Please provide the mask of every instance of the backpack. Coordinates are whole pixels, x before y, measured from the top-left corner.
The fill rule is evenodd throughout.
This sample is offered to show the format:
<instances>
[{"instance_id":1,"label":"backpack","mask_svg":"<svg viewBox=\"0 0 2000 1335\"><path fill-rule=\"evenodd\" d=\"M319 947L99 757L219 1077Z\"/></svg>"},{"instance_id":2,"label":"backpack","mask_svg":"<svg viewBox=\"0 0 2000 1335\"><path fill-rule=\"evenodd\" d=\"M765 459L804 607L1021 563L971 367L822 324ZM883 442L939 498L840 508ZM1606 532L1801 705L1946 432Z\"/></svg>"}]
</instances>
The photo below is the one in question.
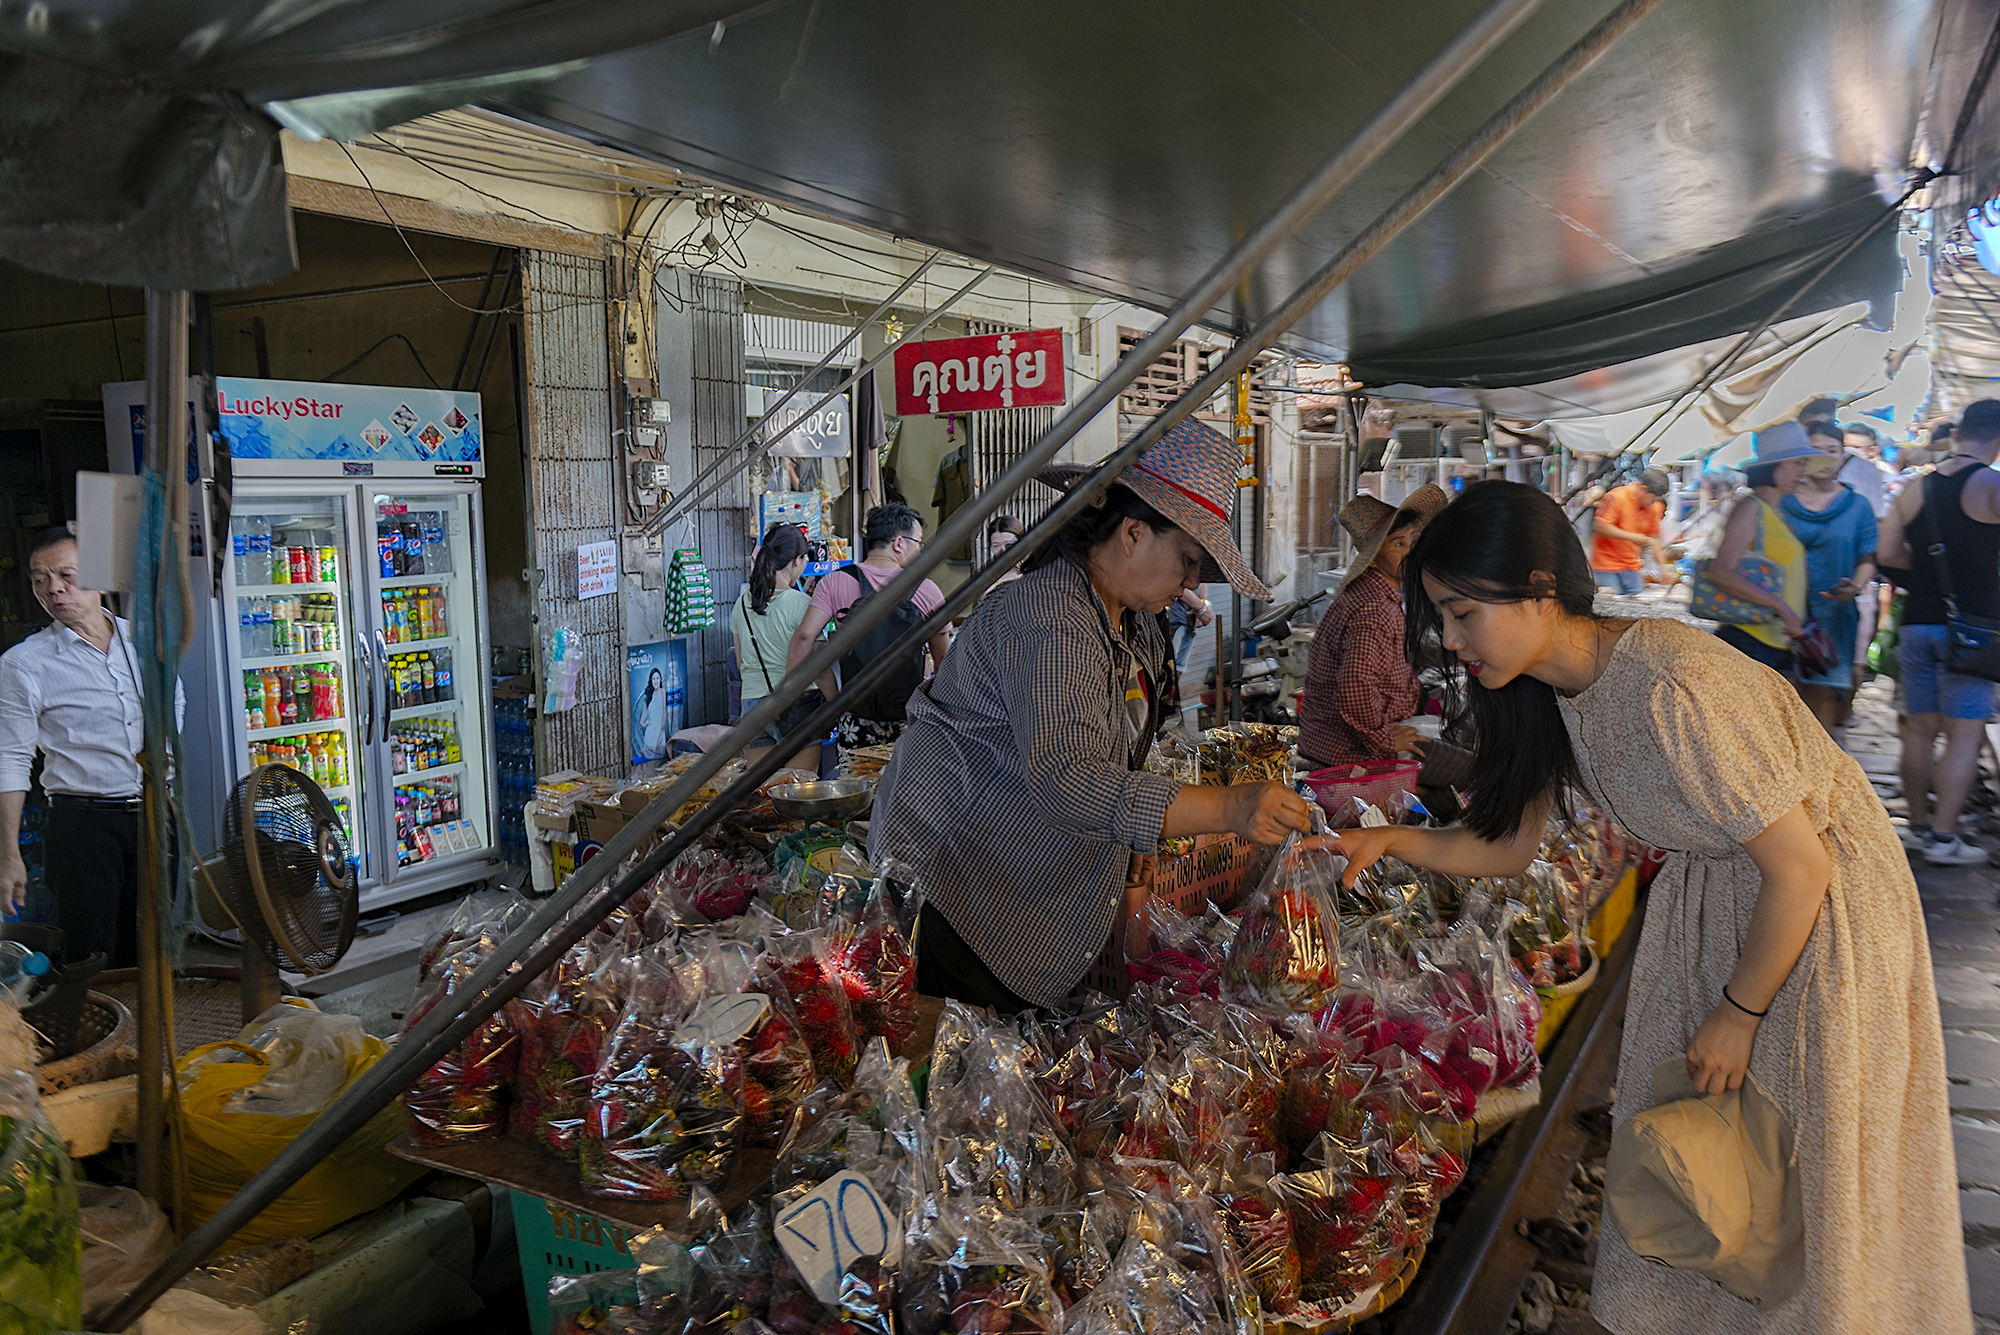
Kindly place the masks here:
<instances>
[{"instance_id":1,"label":"backpack","mask_svg":"<svg viewBox=\"0 0 2000 1335\"><path fill-rule=\"evenodd\" d=\"M886 722L905 721L907 700L924 682L924 653L920 647L909 660L890 670L850 711L855 717ZM906 599L874 626L869 629L839 661L843 684L859 675L865 666L885 654L894 642L925 619L912 600ZM860 596L836 618L841 624L868 600L881 594L866 577L851 570L843 572L862 586Z\"/></svg>"}]
</instances>

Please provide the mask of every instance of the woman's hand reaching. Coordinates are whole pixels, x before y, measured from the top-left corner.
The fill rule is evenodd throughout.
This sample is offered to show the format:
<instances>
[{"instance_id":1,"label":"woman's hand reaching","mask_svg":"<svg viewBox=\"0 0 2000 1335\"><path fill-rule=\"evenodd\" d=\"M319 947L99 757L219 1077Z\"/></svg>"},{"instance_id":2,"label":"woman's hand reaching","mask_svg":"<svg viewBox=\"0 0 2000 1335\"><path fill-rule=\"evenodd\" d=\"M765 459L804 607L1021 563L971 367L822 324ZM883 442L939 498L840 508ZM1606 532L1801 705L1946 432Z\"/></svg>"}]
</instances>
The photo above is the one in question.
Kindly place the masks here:
<instances>
[{"instance_id":1,"label":"woman's hand reaching","mask_svg":"<svg viewBox=\"0 0 2000 1335\"><path fill-rule=\"evenodd\" d=\"M1337 831L1332 837L1337 845L1337 851L1349 861L1342 878L1345 886L1352 887L1361 873L1385 856L1400 832L1399 827L1386 826L1373 828L1356 828Z\"/></svg>"}]
</instances>

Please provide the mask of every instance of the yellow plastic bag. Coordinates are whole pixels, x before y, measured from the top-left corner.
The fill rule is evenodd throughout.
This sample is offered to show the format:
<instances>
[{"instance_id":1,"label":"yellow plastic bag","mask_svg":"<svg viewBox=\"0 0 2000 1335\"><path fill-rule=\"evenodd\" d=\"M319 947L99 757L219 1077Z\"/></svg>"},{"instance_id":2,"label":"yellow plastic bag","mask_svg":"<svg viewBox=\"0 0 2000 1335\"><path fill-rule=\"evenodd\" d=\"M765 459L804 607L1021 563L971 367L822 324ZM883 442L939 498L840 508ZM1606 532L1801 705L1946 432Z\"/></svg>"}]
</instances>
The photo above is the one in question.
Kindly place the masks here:
<instances>
[{"instance_id":1,"label":"yellow plastic bag","mask_svg":"<svg viewBox=\"0 0 2000 1335\"><path fill-rule=\"evenodd\" d=\"M314 1121L316 1114L281 1116L235 1111L228 1106L231 1095L263 1080L270 1066L264 1054L247 1043L232 1041L199 1046L181 1060L181 1104L188 1179L187 1199L195 1225L206 1221ZM426 1170L392 1156L383 1147L408 1130L407 1114L398 1100L385 1107L232 1238L224 1252L285 1235L314 1236L389 1202ZM342 1093L389 1050L387 1043L366 1036L361 1051L350 1056ZM244 1061L213 1061L215 1054L233 1050L246 1056Z\"/></svg>"}]
</instances>

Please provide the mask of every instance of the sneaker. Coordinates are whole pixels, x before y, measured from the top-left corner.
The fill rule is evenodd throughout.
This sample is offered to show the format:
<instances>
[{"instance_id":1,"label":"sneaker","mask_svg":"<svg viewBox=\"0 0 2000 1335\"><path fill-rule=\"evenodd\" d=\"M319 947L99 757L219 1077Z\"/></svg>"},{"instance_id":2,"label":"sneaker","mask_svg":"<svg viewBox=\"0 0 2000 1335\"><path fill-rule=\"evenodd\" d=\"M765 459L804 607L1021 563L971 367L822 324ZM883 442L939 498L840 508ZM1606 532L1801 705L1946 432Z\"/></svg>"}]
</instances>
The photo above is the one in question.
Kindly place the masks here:
<instances>
[{"instance_id":1,"label":"sneaker","mask_svg":"<svg viewBox=\"0 0 2000 1335\"><path fill-rule=\"evenodd\" d=\"M1963 866L1983 864L1987 861L1986 850L1956 835L1950 835L1941 839L1935 838L1924 851L1925 861L1934 866Z\"/></svg>"},{"instance_id":2,"label":"sneaker","mask_svg":"<svg viewBox=\"0 0 2000 1335\"><path fill-rule=\"evenodd\" d=\"M1931 845L1930 831L1904 824L1896 827L1901 843L1908 851L1923 852Z\"/></svg>"}]
</instances>

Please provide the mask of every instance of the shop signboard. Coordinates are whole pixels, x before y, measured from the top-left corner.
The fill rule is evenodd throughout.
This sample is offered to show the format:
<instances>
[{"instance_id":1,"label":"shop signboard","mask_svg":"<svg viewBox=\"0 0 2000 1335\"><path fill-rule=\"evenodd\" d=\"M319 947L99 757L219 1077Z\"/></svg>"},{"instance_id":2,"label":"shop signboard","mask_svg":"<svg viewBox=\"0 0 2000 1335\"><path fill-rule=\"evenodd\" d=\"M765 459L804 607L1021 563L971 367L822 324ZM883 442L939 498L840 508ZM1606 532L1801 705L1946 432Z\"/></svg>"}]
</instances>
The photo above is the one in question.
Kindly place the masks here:
<instances>
[{"instance_id":1,"label":"shop signboard","mask_svg":"<svg viewBox=\"0 0 2000 1335\"><path fill-rule=\"evenodd\" d=\"M796 458L847 458L852 449L850 404L846 395L839 395L810 413L804 411L813 404L802 393L781 409L775 422L769 424L770 434L776 441L769 451L773 456Z\"/></svg>"},{"instance_id":2,"label":"shop signboard","mask_svg":"<svg viewBox=\"0 0 2000 1335\"><path fill-rule=\"evenodd\" d=\"M483 434L479 394L473 392L219 377L216 382L216 420L238 474L258 476L484 477Z\"/></svg>"},{"instance_id":3,"label":"shop signboard","mask_svg":"<svg viewBox=\"0 0 2000 1335\"><path fill-rule=\"evenodd\" d=\"M581 545L577 548L579 601L614 593L618 587L618 545L615 540Z\"/></svg>"},{"instance_id":4,"label":"shop signboard","mask_svg":"<svg viewBox=\"0 0 2000 1335\"><path fill-rule=\"evenodd\" d=\"M897 414L904 416L984 411L1015 407L1061 405L1066 399L1062 330L1043 329L925 341L898 346L894 356Z\"/></svg>"}]
</instances>

